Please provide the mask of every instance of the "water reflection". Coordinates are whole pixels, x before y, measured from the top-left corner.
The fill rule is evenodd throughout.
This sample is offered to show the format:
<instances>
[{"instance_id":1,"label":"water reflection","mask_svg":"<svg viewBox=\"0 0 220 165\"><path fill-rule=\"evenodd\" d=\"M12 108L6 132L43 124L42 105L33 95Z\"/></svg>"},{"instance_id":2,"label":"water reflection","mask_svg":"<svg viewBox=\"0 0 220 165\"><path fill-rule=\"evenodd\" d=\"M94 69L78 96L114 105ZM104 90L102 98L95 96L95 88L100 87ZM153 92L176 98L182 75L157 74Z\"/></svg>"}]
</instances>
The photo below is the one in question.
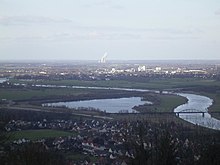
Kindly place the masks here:
<instances>
[{"instance_id":1,"label":"water reflection","mask_svg":"<svg viewBox=\"0 0 220 165\"><path fill-rule=\"evenodd\" d=\"M202 113L194 113L196 114L188 113L180 114L179 117L191 123L214 129L220 130L220 121L214 118L212 118L210 114L208 114L207 108L211 106L213 101L213 100L207 97L199 95L184 93L176 93L177 95L185 97L189 100L186 104L181 105L174 109L174 112L178 112L186 110L192 111L190 110L192 109L204 112L204 118ZM131 98L109 99L107 99L83 101L76 103L69 103L65 102L55 103L49 103L48 105L58 106L67 105L67 107L73 108L80 107L91 107L91 106L97 109L105 110L106 112L115 113L119 112L121 110L128 110L128 112L133 112L132 106L133 107L136 105L140 105L144 104L139 97L138 101L136 96ZM50 88L50 87L65 88L73 88L94 89L115 90L133 91L146 92L150 92L159 93L161 92L157 90L139 89L122 88L100 87L95 87L73 86L67 86L47 85L34 85L32 86ZM164 91L161 93L168 94L172 93L173 92ZM105 101L102 100L107 100L108 104L107 105ZM127 104L123 107L123 103ZM118 106L114 106L115 103ZM17 84L20 85L22 84ZM113 107L115 108L110 108Z\"/></svg>"},{"instance_id":2,"label":"water reflection","mask_svg":"<svg viewBox=\"0 0 220 165\"><path fill-rule=\"evenodd\" d=\"M195 111L200 112L205 112L203 116L203 113L180 113L179 116L181 118L191 123L206 127L214 129L220 130L220 121L214 118L213 119L209 113L208 115L208 110L207 108L211 106L213 101L213 100L207 97L199 95L182 93L177 93L177 95L185 97L188 99L188 102L182 105L181 105L174 109L174 112L189 112Z\"/></svg>"},{"instance_id":3,"label":"water reflection","mask_svg":"<svg viewBox=\"0 0 220 165\"><path fill-rule=\"evenodd\" d=\"M141 97L131 97L129 98L125 98L107 99L98 99L94 100L76 101L64 102L52 103L48 103L43 105L46 106L64 106L70 108L76 108L83 107L87 108L92 107L90 108L98 109L102 111L105 111L109 113L128 112L128 113L137 112L133 109L132 109L134 106L146 104L152 104L151 102L147 101L143 101L142 102Z\"/></svg>"}]
</instances>

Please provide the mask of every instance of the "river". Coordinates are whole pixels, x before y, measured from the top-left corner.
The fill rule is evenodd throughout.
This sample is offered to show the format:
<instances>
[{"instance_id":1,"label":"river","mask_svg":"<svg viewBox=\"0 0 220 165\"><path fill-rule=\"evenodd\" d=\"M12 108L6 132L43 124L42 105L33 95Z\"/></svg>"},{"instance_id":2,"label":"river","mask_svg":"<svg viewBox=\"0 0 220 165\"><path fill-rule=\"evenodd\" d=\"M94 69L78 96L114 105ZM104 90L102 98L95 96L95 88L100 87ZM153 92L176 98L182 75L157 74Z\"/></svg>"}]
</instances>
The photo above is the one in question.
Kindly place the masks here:
<instances>
[{"instance_id":1,"label":"river","mask_svg":"<svg viewBox=\"0 0 220 165\"><path fill-rule=\"evenodd\" d=\"M213 100L205 96L198 95L194 94L182 93L175 93L180 96L186 97L188 101L184 104L179 106L174 109L174 112L185 112L189 111L198 112L205 112L204 115L204 117L202 113L180 113L179 116L181 118L184 120L189 122L195 124L205 127L214 129L219 130L220 130L220 121L212 117L211 116L208 112L208 107L212 106Z\"/></svg>"},{"instance_id":2,"label":"river","mask_svg":"<svg viewBox=\"0 0 220 165\"><path fill-rule=\"evenodd\" d=\"M124 98L106 99L99 99L80 101L73 101L65 102L51 103L43 104L43 106L56 106L54 107L64 106L68 108L78 108L83 107L87 108L96 109L107 112L108 113L120 113L118 112L125 113L136 113L138 112L133 109L134 106L139 105L148 104L152 104L152 102L147 101L143 101L142 102L141 97L132 97L128 98Z\"/></svg>"},{"instance_id":3,"label":"river","mask_svg":"<svg viewBox=\"0 0 220 165\"><path fill-rule=\"evenodd\" d=\"M186 93L175 93L164 91L162 92L165 93L170 93L185 97L186 97L188 101L184 104L179 106L174 109L174 112L187 111L191 112L193 109L193 111L206 112L203 118L202 113L188 113L180 114L179 117L188 122L212 129L220 130L220 121L212 117L211 116L208 112L208 108L212 105L213 100L207 97L199 95ZM76 107L77 103L78 104L80 108L83 105L89 105L86 107L91 107L92 104L95 107L92 108L97 108L102 110L106 110L106 112L110 112L113 113L117 112L121 110L128 110L129 112L133 112L132 107L136 105L145 104L142 102L140 102L140 98L134 97L129 98L109 99L103 99L91 101L91 100L79 102L78 103L75 102L73 107ZM33 86L42 87L52 87L75 88L92 89L96 89L117 90L133 91L146 92L152 92L159 93L159 91L158 90L138 89L122 88L100 87L94 87L72 86L66 86L46 85L35 85ZM70 104L70 105L74 103L72 102L73 103L63 102L58 106L65 105ZM105 108L103 108L103 104L106 107L110 107L112 103L113 107L108 110ZM116 107L120 107L120 106L124 108L113 110L115 106ZM96 104L100 104L100 106L96 106L94 105ZM50 104L57 104L55 103L47 103ZM129 105L127 106L123 106L127 104ZM105 100L104 102L102 101ZM107 101L108 103L105 102ZM132 103L131 105L129 104Z\"/></svg>"}]
</instances>

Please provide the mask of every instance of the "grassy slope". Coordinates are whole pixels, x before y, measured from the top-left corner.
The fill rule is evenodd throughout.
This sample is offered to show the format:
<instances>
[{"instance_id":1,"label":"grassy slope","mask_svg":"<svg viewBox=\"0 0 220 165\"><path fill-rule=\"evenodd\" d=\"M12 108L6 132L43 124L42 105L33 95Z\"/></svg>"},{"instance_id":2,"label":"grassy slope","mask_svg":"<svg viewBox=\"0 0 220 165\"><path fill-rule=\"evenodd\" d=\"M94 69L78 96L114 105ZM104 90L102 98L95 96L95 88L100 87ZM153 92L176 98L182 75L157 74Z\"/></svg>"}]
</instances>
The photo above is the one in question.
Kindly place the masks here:
<instances>
[{"instance_id":1,"label":"grassy slope","mask_svg":"<svg viewBox=\"0 0 220 165\"><path fill-rule=\"evenodd\" d=\"M13 132L8 133L9 137L9 140L15 140L23 138L31 140L35 140L45 138L55 137L70 136L76 134L74 133L69 132L54 130L46 129L43 129L39 130L25 130Z\"/></svg>"}]
</instances>

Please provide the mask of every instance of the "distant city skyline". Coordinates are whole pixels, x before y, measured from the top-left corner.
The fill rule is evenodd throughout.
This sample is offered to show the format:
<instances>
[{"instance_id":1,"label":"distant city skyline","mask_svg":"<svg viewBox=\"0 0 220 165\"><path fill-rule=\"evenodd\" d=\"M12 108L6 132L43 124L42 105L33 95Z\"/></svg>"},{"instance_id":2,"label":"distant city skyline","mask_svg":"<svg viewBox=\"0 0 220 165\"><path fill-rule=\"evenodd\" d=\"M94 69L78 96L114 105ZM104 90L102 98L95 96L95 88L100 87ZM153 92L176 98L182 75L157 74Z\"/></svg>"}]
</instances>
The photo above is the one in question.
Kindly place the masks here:
<instances>
[{"instance_id":1,"label":"distant city skyline","mask_svg":"<svg viewBox=\"0 0 220 165\"><path fill-rule=\"evenodd\" d=\"M56 0L37 0L0 0L0 60L92 60L100 60L105 52L108 52L108 60L180 60L184 59L189 60L209 60L220 59L220 0L165 0L138 0L134 1L126 0L82 0L78 1L66 0L62 1Z\"/></svg>"}]
</instances>

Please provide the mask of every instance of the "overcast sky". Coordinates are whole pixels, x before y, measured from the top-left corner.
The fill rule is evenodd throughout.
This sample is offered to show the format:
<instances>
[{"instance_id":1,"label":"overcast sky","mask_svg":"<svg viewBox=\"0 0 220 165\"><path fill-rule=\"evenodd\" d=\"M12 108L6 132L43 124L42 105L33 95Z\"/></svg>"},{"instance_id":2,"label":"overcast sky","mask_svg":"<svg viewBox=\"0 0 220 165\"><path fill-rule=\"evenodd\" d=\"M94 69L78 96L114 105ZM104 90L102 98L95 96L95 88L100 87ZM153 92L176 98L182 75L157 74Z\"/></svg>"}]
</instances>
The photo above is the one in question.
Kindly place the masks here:
<instances>
[{"instance_id":1,"label":"overcast sky","mask_svg":"<svg viewBox=\"0 0 220 165\"><path fill-rule=\"evenodd\" d=\"M106 52L108 52L108 59L121 60L153 60L176 59L220 59L220 0L0 0L0 60L15 60L19 59L32 60L48 60L46 59L65 60L98 60Z\"/></svg>"}]
</instances>

